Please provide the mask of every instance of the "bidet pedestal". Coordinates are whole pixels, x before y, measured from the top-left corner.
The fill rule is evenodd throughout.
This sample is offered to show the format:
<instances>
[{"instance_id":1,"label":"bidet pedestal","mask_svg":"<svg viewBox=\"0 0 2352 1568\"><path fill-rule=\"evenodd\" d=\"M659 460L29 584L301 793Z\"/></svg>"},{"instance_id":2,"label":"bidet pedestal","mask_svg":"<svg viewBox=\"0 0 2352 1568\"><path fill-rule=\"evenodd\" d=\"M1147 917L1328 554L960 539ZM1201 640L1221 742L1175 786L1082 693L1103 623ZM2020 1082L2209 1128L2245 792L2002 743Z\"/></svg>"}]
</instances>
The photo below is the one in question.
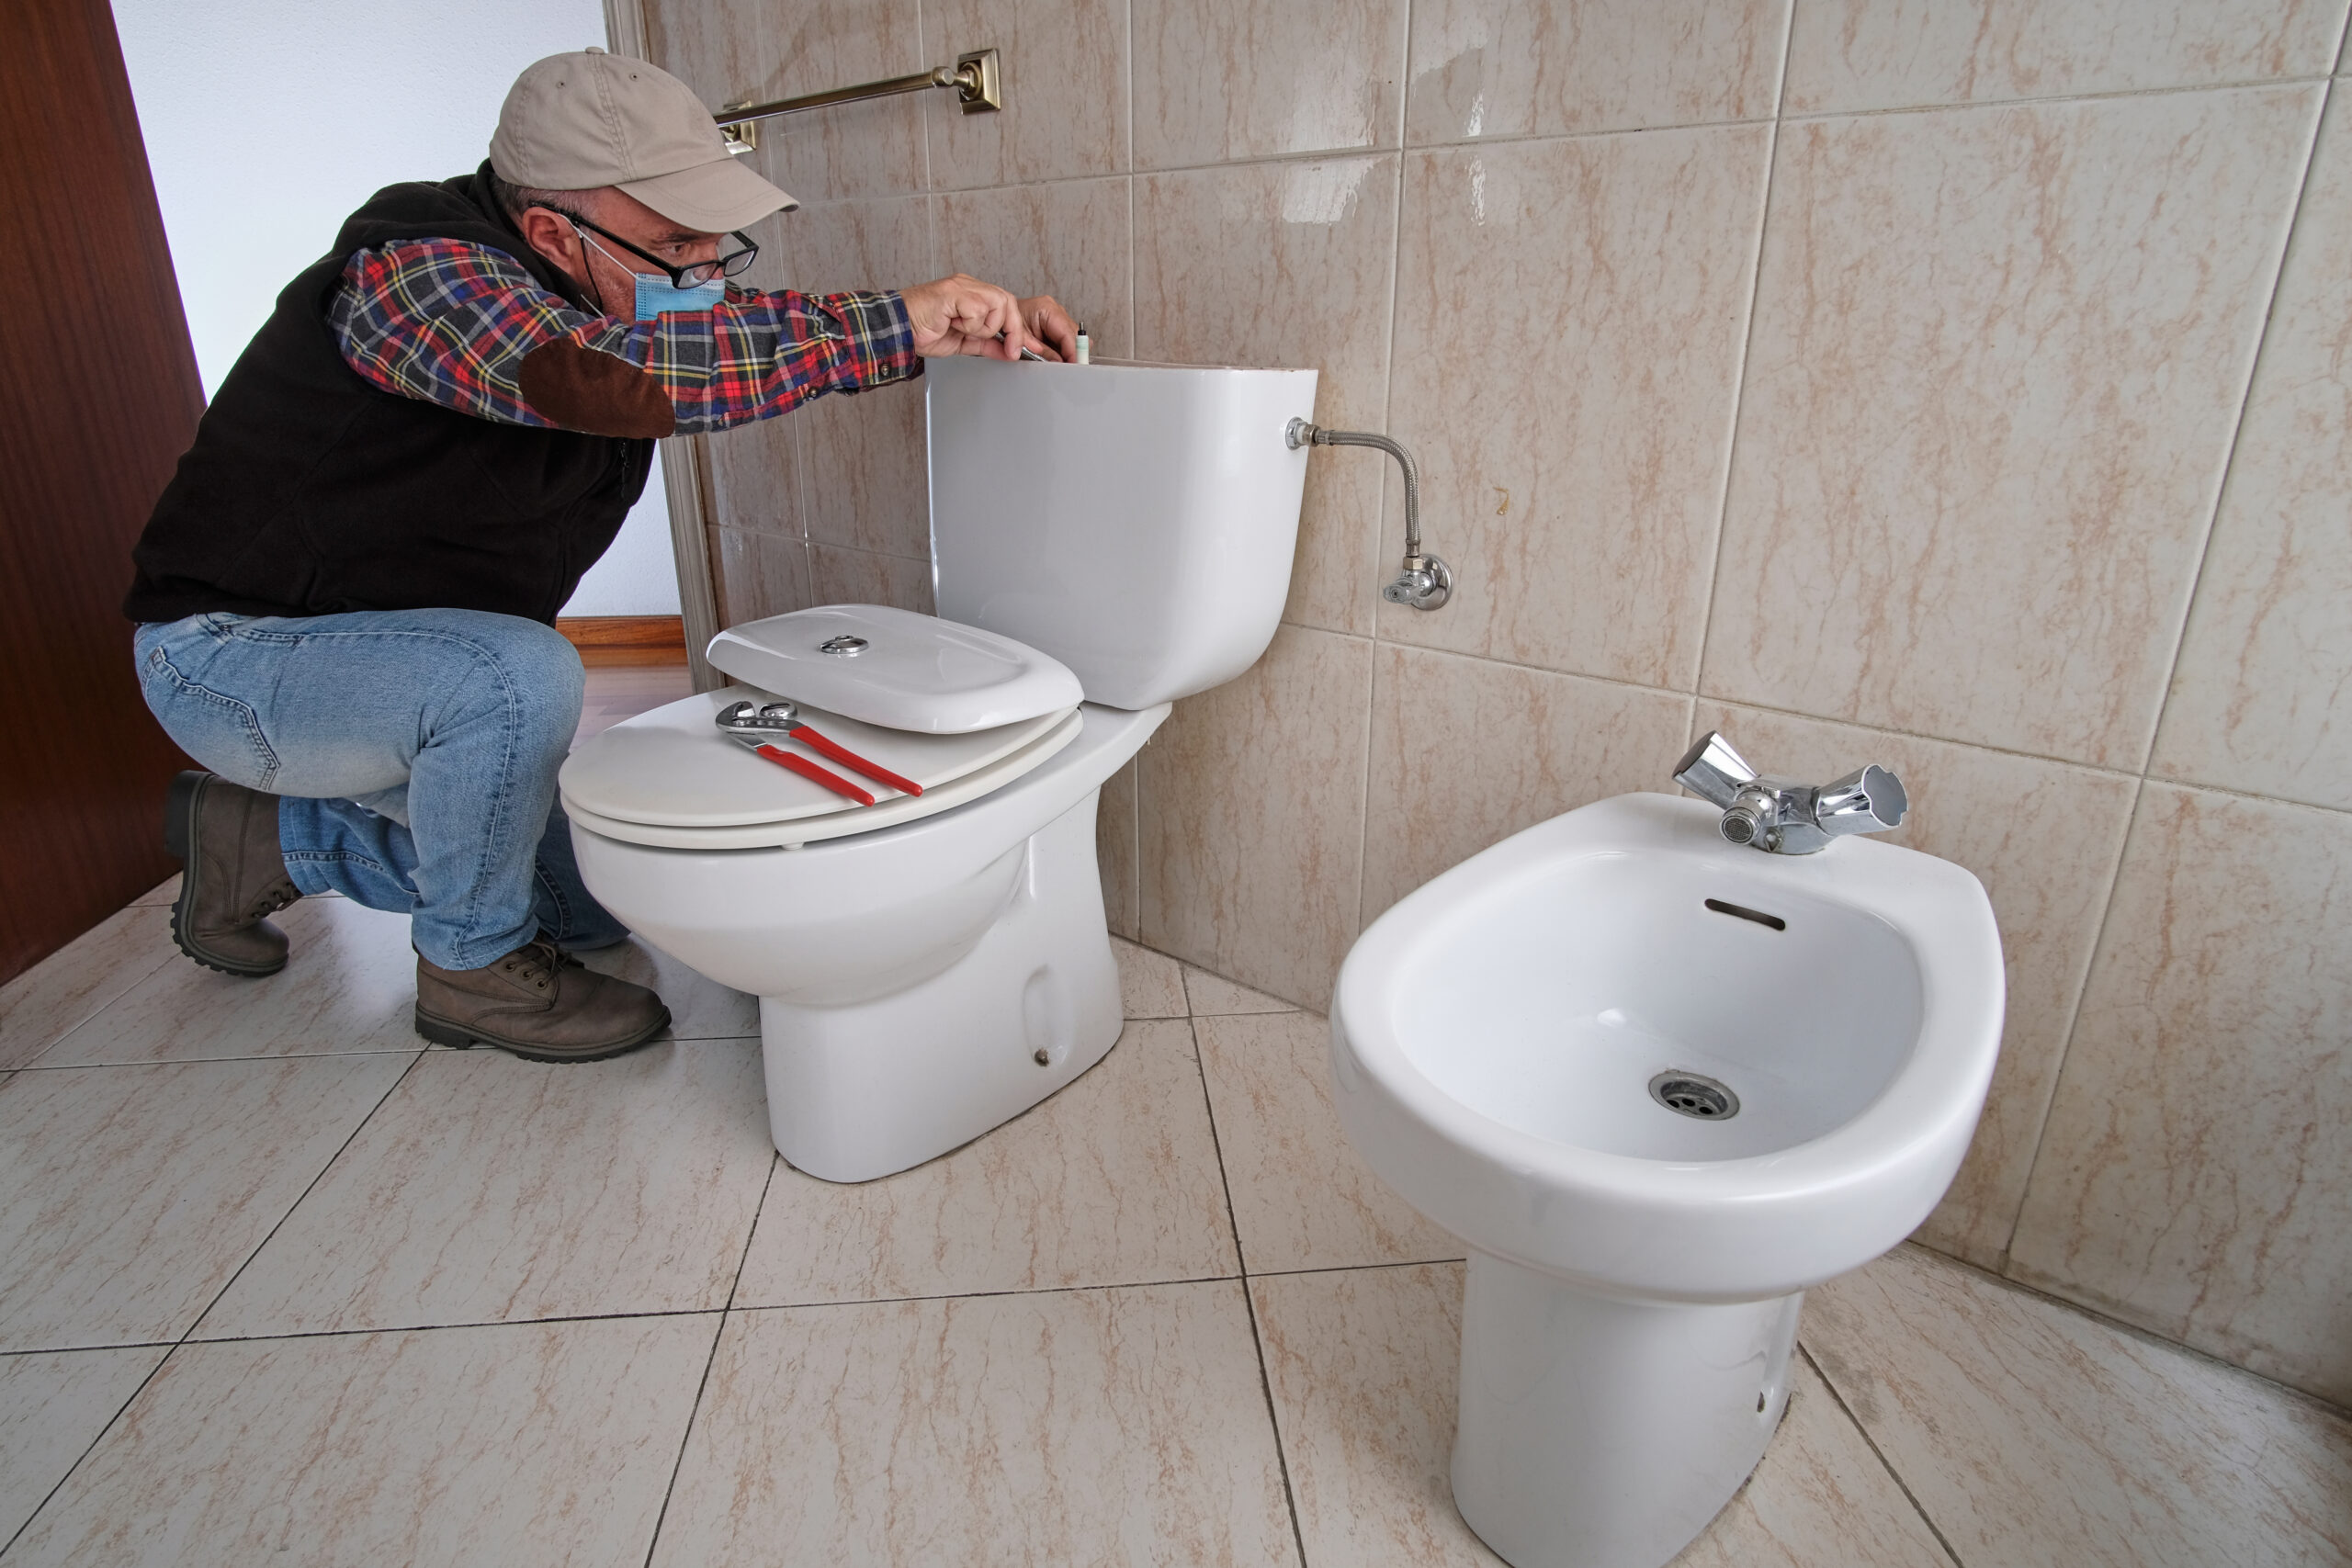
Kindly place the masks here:
<instances>
[{"instance_id":1,"label":"bidet pedestal","mask_svg":"<svg viewBox=\"0 0 2352 1568\"><path fill-rule=\"evenodd\" d=\"M1561 1279L1473 1251L1469 1255L1463 1325L1458 1429L1451 1469L1455 1504L1474 1531L1514 1568L1661 1568L1702 1530L1754 1470L1781 1416L1802 1294L1727 1305L1623 1301L1588 1294Z\"/></svg>"}]
</instances>

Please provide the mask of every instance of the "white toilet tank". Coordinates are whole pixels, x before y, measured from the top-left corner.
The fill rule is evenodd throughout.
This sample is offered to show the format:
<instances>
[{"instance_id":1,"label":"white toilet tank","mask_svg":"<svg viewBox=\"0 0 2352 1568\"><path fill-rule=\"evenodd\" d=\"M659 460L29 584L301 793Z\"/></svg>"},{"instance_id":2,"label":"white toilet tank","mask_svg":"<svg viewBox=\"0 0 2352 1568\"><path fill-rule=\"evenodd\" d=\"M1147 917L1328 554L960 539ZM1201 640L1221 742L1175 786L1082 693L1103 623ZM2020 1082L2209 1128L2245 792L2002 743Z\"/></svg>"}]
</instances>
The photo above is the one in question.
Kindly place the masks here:
<instances>
[{"instance_id":1,"label":"white toilet tank","mask_svg":"<svg viewBox=\"0 0 2352 1568\"><path fill-rule=\"evenodd\" d=\"M1114 363L1076 366L956 357L926 365L933 558L939 616L1001 634L1055 657L1076 672L1090 701L1133 711L1222 684L1253 664L1271 641L1287 595L1308 453L1287 446L1286 425L1312 416L1317 371Z\"/></svg>"}]
</instances>

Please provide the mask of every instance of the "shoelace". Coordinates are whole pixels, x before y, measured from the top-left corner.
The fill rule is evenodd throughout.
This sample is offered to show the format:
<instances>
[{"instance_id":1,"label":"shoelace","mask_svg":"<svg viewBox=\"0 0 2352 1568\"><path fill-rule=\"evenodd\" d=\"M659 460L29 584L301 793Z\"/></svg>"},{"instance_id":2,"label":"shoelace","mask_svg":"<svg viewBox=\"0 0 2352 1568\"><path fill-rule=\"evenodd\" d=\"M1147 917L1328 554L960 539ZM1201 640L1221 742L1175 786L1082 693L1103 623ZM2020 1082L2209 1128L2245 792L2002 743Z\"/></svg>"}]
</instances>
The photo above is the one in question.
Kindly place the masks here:
<instances>
[{"instance_id":1,"label":"shoelace","mask_svg":"<svg viewBox=\"0 0 2352 1568\"><path fill-rule=\"evenodd\" d=\"M301 895L299 889L287 883L281 882L263 890L256 897L253 905L243 917L244 923L250 924L275 913L298 900Z\"/></svg>"},{"instance_id":2,"label":"shoelace","mask_svg":"<svg viewBox=\"0 0 2352 1568\"><path fill-rule=\"evenodd\" d=\"M500 965L503 973L516 974L544 991L561 969L584 967L582 962L549 941L542 939L533 942L507 957Z\"/></svg>"}]
</instances>

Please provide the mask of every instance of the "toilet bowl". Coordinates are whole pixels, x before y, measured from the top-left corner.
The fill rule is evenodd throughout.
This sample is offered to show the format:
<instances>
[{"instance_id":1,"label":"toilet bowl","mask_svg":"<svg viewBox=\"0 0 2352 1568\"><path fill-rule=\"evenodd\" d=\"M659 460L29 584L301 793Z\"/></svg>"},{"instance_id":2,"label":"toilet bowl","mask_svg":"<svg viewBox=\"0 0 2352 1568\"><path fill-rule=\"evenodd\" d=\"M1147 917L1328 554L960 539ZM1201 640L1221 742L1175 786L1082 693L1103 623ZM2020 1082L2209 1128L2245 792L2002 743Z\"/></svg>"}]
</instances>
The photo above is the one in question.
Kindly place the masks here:
<instances>
[{"instance_id":1,"label":"toilet bowl","mask_svg":"<svg viewBox=\"0 0 2352 1568\"><path fill-rule=\"evenodd\" d=\"M1312 411L1316 372L1140 365L1007 365L964 358L933 363L926 375L936 618L880 606L824 605L730 628L711 644L710 662L741 683L640 714L582 744L560 779L587 887L637 935L712 979L759 997L771 1132L794 1168L831 1181L865 1181L912 1167L982 1134L1062 1088L1109 1052L1124 1024L1094 848L1099 788L1145 745L1176 698L1221 683L1252 664L1272 639L1287 592L1306 462L1283 439L1287 423ZM730 703L782 699L824 738L922 787L918 795L857 780L876 799L860 805L746 750L713 722Z\"/></svg>"},{"instance_id":2,"label":"toilet bowl","mask_svg":"<svg viewBox=\"0 0 2352 1568\"><path fill-rule=\"evenodd\" d=\"M1718 808L1695 800L1632 794L1574 810L1495 845L1407 897L1367 929L1343 964L1331 1014L1331 1058L1342 1127L1374 1171L1420 1213L1463 1239L1468 1253L1453 1486L1462 1517L1512 1568L1658 1568L1690 1541L1747 1479L1781 1416L1803 1291L1888 1251L1927 1217L1951 1181L1972 1137L1997 1054L2005 997L2000 938L1982 886L1961 866L1887 843L1849 838L1814 856L1772 855L1724 841Z\"/></svg>"}]
</instances>

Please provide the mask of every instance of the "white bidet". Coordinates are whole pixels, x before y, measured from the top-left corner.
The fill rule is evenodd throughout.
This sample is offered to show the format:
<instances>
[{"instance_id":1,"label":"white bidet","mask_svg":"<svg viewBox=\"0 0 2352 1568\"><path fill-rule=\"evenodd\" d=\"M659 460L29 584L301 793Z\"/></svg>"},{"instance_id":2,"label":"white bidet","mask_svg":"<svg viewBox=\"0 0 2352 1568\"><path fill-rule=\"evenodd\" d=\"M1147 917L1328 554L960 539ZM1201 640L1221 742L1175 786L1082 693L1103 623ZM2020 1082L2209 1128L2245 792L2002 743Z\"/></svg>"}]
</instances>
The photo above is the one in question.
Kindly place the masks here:
<instances>
[{"instance_id":1,"label":"white bidet","mask_svg":"<svg viewBox=\"0 0 2352 1568\"><path fill-rule=\"evenodd\" d=\"M1879 1257L1912 1231L1943 1196L1971 1140L1999 1046L2005 986L1998 934L1983 888L1965 869L1918 852L1859 838L1805 857L1757 852L1724 841L1715 807L1664 795L1630 794L1570 812L1498 844L1427 885L1375 920L1346 959L1331 1013L1337 1101L1348 1136L1385 1182L1469 1246L1453 1492L1464 1521L1515 1568L1655 1568L1678 1553L1736 1491L1760 1457L1781 1412L1803 1290Z\"/></svg>"}]
</instances>

